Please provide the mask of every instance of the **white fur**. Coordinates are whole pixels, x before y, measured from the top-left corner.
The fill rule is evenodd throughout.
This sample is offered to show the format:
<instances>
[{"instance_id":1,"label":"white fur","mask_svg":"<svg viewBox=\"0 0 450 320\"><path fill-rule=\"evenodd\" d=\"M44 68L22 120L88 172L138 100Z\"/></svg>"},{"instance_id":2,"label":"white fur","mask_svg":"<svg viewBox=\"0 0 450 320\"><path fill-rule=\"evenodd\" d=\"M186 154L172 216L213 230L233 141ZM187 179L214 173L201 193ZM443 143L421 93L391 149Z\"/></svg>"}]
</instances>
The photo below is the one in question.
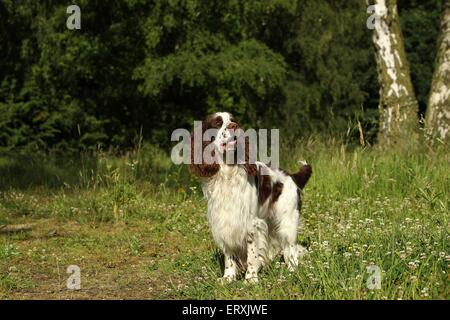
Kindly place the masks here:
<instances>
[{"instance_id":1,"label":"white fur","mask_svg":"<svg viewBox=\"0 0 450 320\"><path fill-rule=\"evenodd\" d=\"M228 128L228 127L232 121L231 120L231 115L227 112L219 112L214 115L217 117L221 117L221 118L223 122L221 128L217 131L217 135L215 141L212 143L215 145L215 149L221 153L225 152L225 150L230 148L232 149L235 147L230 145L231 144L234 137L233 132L233 131ZM221 148L222 143L227 145L226 149L224 149Z\"/></svg>"},{"instance_id":2,"label":"white fur","mask_svg":"<svg viewBox=\"0 0 450 320\"><path fill-rule=\"evenodd\" d=\"M270 197L260 207L258 203L258 192L254 177L248 175L242 166L221 164L220 170L214 177L203 179L203 191L208 203L208 217L213 237L225 256L225 269L223 281L235 280L240 266L246 270L245 279L254 283L258 280L257 275L260 266L274 258L281 251L289 269L293 270L298 264L299 251L305 250L297 244L297 233L299 222L298 200L297 187L291 177L279 170L273 170L262 163L257 162L258 169L263 167L267 169L271 177L273 183L278 181L283 183L282 193L273 206L269 208Z\"/></svg>"}]
</instances>

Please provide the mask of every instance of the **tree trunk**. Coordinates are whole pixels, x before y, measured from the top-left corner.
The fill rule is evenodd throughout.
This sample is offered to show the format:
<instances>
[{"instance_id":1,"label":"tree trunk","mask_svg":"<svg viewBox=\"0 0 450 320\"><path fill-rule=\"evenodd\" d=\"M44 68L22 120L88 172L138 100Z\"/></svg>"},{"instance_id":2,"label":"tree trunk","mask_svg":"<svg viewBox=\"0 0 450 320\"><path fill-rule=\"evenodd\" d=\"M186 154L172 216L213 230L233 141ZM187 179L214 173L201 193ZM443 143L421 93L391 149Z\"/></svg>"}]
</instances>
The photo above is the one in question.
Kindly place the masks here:
<instances>
[{"instance_id":1,"label":"tree trunk","mask_svg":"<svg viewBox=\"0 0 450 320\"><path fill-rule=\"evenodd\" d=\"M374 27L373 42L375 46L378 74L380 85L380 101L379 105L380 117L380 124L378 138L378 144L383 147L390 147L396 145L407 146L416 141L418 136L418 104L411 81L409 67L404 47L396 0L375 0L376 19Z\"/></svg>"},{"instance_id":2,"label":"tree trunk","mask_svg":"<svg viewBox=\"0 0 450 320\"><path fill-rule=\"evenodd\" d=\"M448 144L450 137L449 129L450 125L450 0L446 0L444 4L441 22L441 31L438 43L438 51L436 59L436 65L433 77L428 105L426 114L425 129L428 138L432 141L440 140L443 144Z\"/></svg>"}]
</instances>

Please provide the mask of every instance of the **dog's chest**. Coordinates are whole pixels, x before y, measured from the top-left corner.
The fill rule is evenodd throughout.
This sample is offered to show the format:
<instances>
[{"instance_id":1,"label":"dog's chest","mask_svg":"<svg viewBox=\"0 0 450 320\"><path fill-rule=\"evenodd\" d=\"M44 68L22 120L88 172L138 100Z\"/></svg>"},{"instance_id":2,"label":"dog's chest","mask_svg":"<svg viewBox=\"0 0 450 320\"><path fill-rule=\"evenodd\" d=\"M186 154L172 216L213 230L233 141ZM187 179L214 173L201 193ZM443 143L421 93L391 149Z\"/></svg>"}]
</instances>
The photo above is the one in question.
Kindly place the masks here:
<instances>
[{"instance_id":1,"label":"dog's chest","mask_svg":"<svg viewBox=\"0 0 450 320\"><path fill-rule=\"evenodd\" d=\"M230 249L241 246L245 243L245 238L258 209L257 192L253 179L248 177L244 169L236 166L229 166L223 165L217 174L203 185L203 190L208 202L208 218L214 238L220 246Z\"/></svg>"}]
</instances>

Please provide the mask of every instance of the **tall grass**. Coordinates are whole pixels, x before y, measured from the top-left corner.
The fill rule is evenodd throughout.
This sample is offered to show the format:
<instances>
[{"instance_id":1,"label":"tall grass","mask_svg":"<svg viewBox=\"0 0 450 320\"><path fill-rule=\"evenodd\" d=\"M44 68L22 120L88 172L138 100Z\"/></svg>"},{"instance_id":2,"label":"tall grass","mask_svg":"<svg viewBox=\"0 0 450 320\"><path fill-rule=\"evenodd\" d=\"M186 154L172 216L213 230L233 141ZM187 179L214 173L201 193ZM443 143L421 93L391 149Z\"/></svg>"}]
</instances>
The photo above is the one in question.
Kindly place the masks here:
<instances>
[{"instance_id":1,"label":"tall grass","mask_svg":"<svg viewBox=\"0 0 450 320\"><path fill-rule=\"evenodd\" d=\"M386 152L371 148L355 147L333 139L310 138L298 142L291 146L282 146L280 150L281 166L291 172L298 170L300 160L305 160L313 166L313 174L309 189L324 195L338 199L353 197L372 199L379 197L398 199L409 197L423 201L434 207L448 209L450 184L449 173L449 156L445 149L435 152L418 149L414 152ZM144 189L148 192L171 196L175 194L190 195L199 195L199 182L197 178L190 175L186 165L177 166L172 163L168 153L152 145L138 144L137 148L122 155L101 151L68 158L46 156L0 155L0 190L62 190L66 192L83 192L87 190L93 195L97 192L107 192L114 206L118 207L129 204L130 200L135 199L140 190Z\"/></svg>"},{"instance_id":2,"label":"tall grass","mask_svg":"<svg viewBox=\"0 0 450 320\"><path fill-rule=\"evenodd\" d=\"M344 144L333 139L326 141L311 138L296 144L295 148L286 148L281 150L282 158L282 165L293 171L298 167L298 160L305 159L313 165L314 171L313 180L314 186L324 194L338 193L345 197L362 196L369 198L379 196L396 197L400 198L410 195L421 197L431 198L443 205L448 205L448 193L450 189L449 171L450 167L448 150L444 149L433 151L424 147L409 151L399 150L386 151L370 147L363 148Z\"/></svg>"}]
</instances>

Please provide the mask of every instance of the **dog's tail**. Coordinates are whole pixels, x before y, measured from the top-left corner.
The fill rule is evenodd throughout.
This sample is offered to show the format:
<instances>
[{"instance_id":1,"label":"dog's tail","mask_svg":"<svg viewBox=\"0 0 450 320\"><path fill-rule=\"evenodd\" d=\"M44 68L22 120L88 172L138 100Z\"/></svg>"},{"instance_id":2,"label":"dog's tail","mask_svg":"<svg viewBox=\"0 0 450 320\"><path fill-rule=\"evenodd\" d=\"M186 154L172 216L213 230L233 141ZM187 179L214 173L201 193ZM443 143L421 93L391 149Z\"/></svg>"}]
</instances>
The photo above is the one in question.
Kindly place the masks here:
<instances>
[{"instance_id":1,"label":"dog's tail","mask_svg":"<svg viewBox=\"0 0 450 320\"><path fill-rule=\"evenodd\" d=\"M298 172L290 175L293 180L297 186L298 188L303 189L306 184L311 176L312 174L312 166L308 164L304 161L301 161L301 166Z\"/></svg>"}]
</instances>

